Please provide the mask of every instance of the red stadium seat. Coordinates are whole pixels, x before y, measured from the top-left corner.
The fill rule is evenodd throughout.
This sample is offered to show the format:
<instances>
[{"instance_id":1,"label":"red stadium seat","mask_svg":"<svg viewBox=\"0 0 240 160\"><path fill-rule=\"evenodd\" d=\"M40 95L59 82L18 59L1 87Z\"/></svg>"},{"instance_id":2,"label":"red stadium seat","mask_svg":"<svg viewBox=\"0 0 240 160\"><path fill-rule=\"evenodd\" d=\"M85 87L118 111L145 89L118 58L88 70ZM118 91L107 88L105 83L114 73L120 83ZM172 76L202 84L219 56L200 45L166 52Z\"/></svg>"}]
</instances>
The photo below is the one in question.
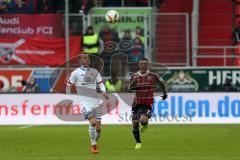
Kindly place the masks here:
<instances>
[{"instance_id":1,"label":"red stadium seat","mask_svg":"<svg viewBox=\"0 0 240 160\"><path fill-rule=\"evenodd\" d=\"M238 16L239 15L240 17L240 4L238 4L237 6L236 4L235 11L236 16Z\"/></svg>"},{"instance_id":2,"label":"red stadium seat","mask_svg":"<svg viewBox=\"0 0 240 160\"><path fill-rule=\"evenodd\" d=\"M236 17L235 22L235 27L239 27L240 25L240 17Z\"/></svg>"},{"instance_id":3,"label":"red stadium seat","mask_svg":"<svg viewBox=\"0 0 240 160\"><path fill-rule=\"evenodd\" d=\"M240 48L240 44L235 45L238 47L235 49L235 54L236 56L240 56ZM239 58L235 58L235 64L238 66L240 66L240 57Z\"/></svg>"},{"instance_id":4,"label":"red stadium seat","mask_svg":"<svg viewBox=\"0 0 240 160\"><path fill-rule=\"evenodd\" d=\"M239 54L240 56L240 44L237 44L236 46L237 48L235 50L235 54Z\"/></svg>"}]
</instances>

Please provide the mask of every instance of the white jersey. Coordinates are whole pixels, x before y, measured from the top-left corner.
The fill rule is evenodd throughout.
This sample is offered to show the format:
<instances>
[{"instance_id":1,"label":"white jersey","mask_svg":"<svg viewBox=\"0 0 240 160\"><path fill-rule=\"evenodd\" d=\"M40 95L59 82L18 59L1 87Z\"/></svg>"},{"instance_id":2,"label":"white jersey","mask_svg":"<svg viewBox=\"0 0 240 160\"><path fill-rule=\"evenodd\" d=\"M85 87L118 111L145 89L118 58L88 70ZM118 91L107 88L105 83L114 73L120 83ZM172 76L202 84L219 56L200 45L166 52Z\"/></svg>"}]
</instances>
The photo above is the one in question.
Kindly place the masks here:
<instances>
[{"instance_id":1,"label":"white jersey","mask_svg":"<svg viewBox=\"0 0 240 160\"><path fill-rule=\"evenodd\" d=\"M100 74L96 69L92 68L86 68L80 67L78 68L72 72L69 78L68 83L76 86L77 93L79 100L80 106L88 111L88 112L92 110L100 105L102 101L98 96L96 88L98 83L99 84L102 83L102 78Z\"/></svg>"},{"instance_id":2,"label":"white jersey","mask_svg":"<svg viewBox=\"0 0 240 160\"><path fill-rule=\"evenodd\" d=\"M96 90L97 84L101 83L102 82L102 78L100 74L96 69L92 68L87 68L79 67L79 68L75 70L72 72L68 82L71 84L74 84L75 86L82 87L90 88Z\"/></svg>"}]
</instances>

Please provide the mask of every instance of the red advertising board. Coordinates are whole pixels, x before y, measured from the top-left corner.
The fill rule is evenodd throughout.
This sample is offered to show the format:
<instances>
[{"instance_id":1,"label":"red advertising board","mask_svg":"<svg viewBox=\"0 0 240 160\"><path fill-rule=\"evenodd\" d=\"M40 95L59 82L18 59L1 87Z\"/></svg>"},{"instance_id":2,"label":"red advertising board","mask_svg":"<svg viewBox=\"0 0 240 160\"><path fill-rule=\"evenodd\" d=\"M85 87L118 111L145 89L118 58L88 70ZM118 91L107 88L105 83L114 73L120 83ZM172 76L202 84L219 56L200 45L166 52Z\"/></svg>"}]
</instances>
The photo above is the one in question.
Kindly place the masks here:
<instances>
[{"instance_id":1,"label":"red advertising board","mask_svg":"<svg viewBox=\"0 0 240 160\"><path fill-rule=\"evenodd\" d=\"M55 38L50 39L44 38L10 38L12 39L6 38L0 38L0 65L6 65L23 64L27 65L50 66L57 66L62 64L65 63L66 58L65 49L65 39L59 38L60 39ZM77 56L80 52L81 48L80 47L80 43L81 37L71 37L70 40L70 58Z\"/></svg>"},{"instance_id":2,"label":"red advertising board","mask_svg":"<svg viewBox=\"0 0 240 160\"><path fill-rule=\"evenodd\" d=\"M2 85L1 90L3 91L7 91L11 88L14 87L16 88L18 92L22 92L23 87L21 83L23 79L24 80L29 80L31 73L32 75L32 70L5 70L1 69L0 72L0 82Z\"/></svg>"},{"instance_id":3,"label":"red advertising board","mask_svg":"<svg viewBox=\"0 0 240 160\"><path fill-rule=\"evenodd\" d=\"M0 38L3 37L36 37L59 38L63 38L64 36L64 18L62 14L1 14L0 17Z\"/></svg>"}]
</instances>

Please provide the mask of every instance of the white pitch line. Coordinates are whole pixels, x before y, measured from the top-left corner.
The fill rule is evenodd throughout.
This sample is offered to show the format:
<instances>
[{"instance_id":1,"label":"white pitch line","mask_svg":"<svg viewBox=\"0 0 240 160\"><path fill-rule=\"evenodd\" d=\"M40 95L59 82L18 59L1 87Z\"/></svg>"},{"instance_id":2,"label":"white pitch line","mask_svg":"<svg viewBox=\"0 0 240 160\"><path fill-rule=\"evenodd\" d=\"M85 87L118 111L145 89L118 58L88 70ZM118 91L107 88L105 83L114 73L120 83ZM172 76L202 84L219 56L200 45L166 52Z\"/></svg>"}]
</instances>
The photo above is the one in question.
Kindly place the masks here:
<instances>
[{"instance_id":1,"label":"white pitch line","mask_svg":"<svg viewBox=\"0 0 240 160\"><path fill-rule=\"evenodd\" d=\"M27 125L19 127L19 129L26 129L34 126L32 125Z\"/></svg>"}]
</instances>

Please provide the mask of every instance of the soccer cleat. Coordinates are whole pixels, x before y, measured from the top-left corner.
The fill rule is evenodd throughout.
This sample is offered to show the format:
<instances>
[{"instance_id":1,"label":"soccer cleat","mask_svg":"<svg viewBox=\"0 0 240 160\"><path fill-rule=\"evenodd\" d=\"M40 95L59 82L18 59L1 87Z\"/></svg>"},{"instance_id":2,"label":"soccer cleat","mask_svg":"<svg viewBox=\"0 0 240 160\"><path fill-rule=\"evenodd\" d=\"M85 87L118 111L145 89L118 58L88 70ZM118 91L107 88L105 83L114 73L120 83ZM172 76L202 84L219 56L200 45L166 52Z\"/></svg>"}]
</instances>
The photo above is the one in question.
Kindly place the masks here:
<instances>
[{"instance_id":1,"label":"soccer cleat","mask_svg":"<svg viewBox=\"0 0 240 160\"><path fill-rule=\"evenodd\" d=\"M146 132L147 128L147 125L143 126L142 124L141 126L141 133L142 133Z\"/></svg>"},{"instance_id":2,"label":"soccer cleat","mask_svg":"<svg viewBox=\"0 0 240 160\"><path fill-rule=\"evenodd\" d=\"M140 149L142 147L141 143L136 143L135 148L136 149Z\"/></svg>"},{"instance_id":3,"label":"soccer cleat","mask_svg":"<svg viewBox=\"0 0 240 160\"><path fill-rule=\"evenodd\" d=\"M97 145L92 145L91 150L93 154L98 154L99 152L97 148Z\"/></svg>"}]
</instances>

